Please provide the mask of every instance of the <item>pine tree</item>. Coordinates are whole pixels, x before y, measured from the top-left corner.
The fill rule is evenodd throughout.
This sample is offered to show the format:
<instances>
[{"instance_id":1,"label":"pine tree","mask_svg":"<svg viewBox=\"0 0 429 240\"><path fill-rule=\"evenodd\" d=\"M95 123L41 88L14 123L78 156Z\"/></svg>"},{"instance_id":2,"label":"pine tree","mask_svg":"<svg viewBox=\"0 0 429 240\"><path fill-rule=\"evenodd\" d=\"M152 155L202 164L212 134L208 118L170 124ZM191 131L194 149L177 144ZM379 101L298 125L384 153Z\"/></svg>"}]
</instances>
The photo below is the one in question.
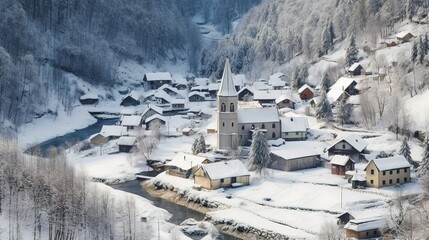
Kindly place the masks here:
<instances>
[{"instance_id":1,"label":"pine tree","mask_svg":"<svg viewBox=\"0 0 429 240\"><path fill-rule=\"evenodd\" d=\"M321 39L321 46L319 52L319 57L320 57L327 54L329 50L332 50L333 48L333 41L335 36L336 35L332 36L333 32L333 28L331 22L329 21L328 20L327 24L322 32Z\"/></svg>"},{"instance_id":2,"label":"pine tree","mask_svg":"<svg viewBox=\"0 0 429 240\"><path fill-rule=\"evenodd\" d=\"M421 35L419 38L418 47L418 59L420 64L423 64L424 59L426 55L426 53L424 39Z\"/></svg>"},{"instance_id":3,"label":"pine tree","mask_svg":"<svg viewBox=\"0 0 429 240\"><path fill-rule=\"evenodd\" d=\"M194 142L193 142L191 150L194 155L198 154L197 153L197 147L199 140L199 138L195 138Z\"/></svg>"},{"instance_id":4,"label":"pine tree","mask_svg":"<svg viewBox=\"0 0 429 240\"><path fill-rule=\"evenodd\" d=\"M333 46L334 41L336 38L336 36L334 28L332 21L329 21L328 26L328 28L332 42L332 48Z\"/></svg>"},{"instance_id":5,"label":"pine tree","mask_svg":"<svg viewBox=\"0 0 429 240\"><path fill-rule=\"evenodd\" d=\"M423 156L422 160L418 169L418 176L421 177L427 177L429 173L429 146L428 137L426 137L424 145L424 149Z\"/></svg>"},{"instance_id":6,"label":"pine tree","mask_svg":"<svg viewBox=\"0 0 429 240\"><path fill-rule=\"evenodd\" d=\"M323 75L320 85L321 87L321 89L323 89L327 92L328 92L331 85L331 80L328 75L326 71Z\"/></svg>"},{"instance_id":7,"label":"pine tree","mask_svg":"<svg viewBox=\"0 0 429 240\"><path fill-rule=\"evenodd\" d=\"M297 84L297 88L299 88L306 83L309 73L308 72L308 65L306 64L304 64L301 68L299 72Z\"/></svg>"},{"instance_id":8,"label":"pine tree","mask_svg":"<svg viewBox=\"0 0 429 240\"><path fill-rule=\"evenodd\" d=\"M408 139L404 138L401 145L399 152L399 154L404 156L410 164L414 166L414 168L417 168L418 166L418 164L412 159L411 154L410 148L407 142L407 140Z\"/></svg>"},{"instance_id":9,"label":"pine tree","mask_svg":"<svg viewBox=\"0 0 429 240\"><path fill-rule=\"evenodd\" d=\"M198 152L195 154L201 153L205 153L206 151L206 145L204 136L201 134L198 141L196 148L196 152Z\"/></svg>"},{"instance_id":10,"label":"pine tree","mask_svg":"<svg viewBox=\"0 0 429 240\"><path fill-rule=\"evenodd\" d=\"M255 171L261 175L264 173L265 169L271 165L270 149L267 141L260 130L255 130L252 136L252 142L249 156L250 168L251 171Z\"/></svg>"},{"instance_id":11,"label":"pine tree","mask_svg":"<svg viewBox=\"0 0 429 240\"><path fill-rule=\"evenodd\" d=\"M291 86L292 90L298 90L299 76L299 70L296 66L293 70L291 78Z\"/></svg>"},{"instance_id":12,"label":"pine tree","mask_svg":"<svg viewBox=\"0 0 429 240\"><path fill-rule=\"evenodd\" d=\"M327 121L331 120L333 115L332 113L332 109L327 97L326 91L323 89L321 89L321 92L320 101L317 105L316 110L316 118L319 119L324 119Z\"/></svg>"},{"instance_id":13,"label":"pine tree","mask_svg":"<svg viewBox=\"0 0 429 240\"><path fill-rule=\"evenodd\" d=\"M408 0L406 4L406 15L409 20L411 20L414 15L415 8L414 1L415 0Z\"/></svg>"},{"instance_id":14,"label":"pine tree","mask_svg":"<svg viewBox=\"0 0 429 240\"><path fill-rule=\"evenodd\" d=\"M412 62L416 62L418 54L418 42L416 39L413 43L411 55L411 60Z\"/></svg>"},{"instance_id":15,"label":"pine tree","mask_svg":"<svg viewBox=\"0 0 429 240\"><path fill-rule=\"evenodd\" d=\"M354 35L352 35L350 41L349 47L347 48L345 60L345 67L349 67L353 64L357 62L358 60L357 55L358 57L358 50L356 46L355 39Z\"/></svg>"},{"instance_id":16,"label":"pine tree","mask_svg":"<svg viewBox=\"0 0 429 240\"><path fill-rule=\"evenodd\" d=\"M336 122L342 126L344 125L342 124L346 124L348 123L350 119L351 109L349 104L347 104L347 100L346 99L342 99L336 107L337 109Z\"/></svg>"}]
</instances>

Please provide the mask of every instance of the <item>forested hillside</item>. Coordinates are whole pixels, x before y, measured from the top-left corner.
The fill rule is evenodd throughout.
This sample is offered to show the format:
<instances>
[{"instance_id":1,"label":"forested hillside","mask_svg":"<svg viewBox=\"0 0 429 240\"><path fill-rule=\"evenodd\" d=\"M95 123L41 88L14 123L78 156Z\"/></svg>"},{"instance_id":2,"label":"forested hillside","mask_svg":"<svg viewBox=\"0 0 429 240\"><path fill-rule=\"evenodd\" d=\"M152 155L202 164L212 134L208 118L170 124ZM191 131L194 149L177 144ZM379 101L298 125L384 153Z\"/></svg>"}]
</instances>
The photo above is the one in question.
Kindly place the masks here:
<instances>
[{"instance_id":1,"label":"forested hillside","mask_svg":"<svg viewBox=\"0 0 429 240\"><path fill-rule=\"evenodd\" d=\"M134 60L142 64L151 63L161 67L166 62L174 63L178 61L188 62L190 72L195 72L198 66L200 49L200 35L196 24L191 22L191 17L200 13L207 22L215 24L224 33L231 31L231 23L260 0L235 1L217 0L206 1L198 0L175 1L171 0L154 1L148 0L89 1L73 0L2 0L0 6L0 122L4 123L8 120L17 125L30 121L39 110L44 108L51 95L57 96L63 106L69 109L74 101L70 98L80 94L71 92L67 81L64 77L64 73L71 73L92 84L110 86L118 81L116 73L118 65L124 60Z\"/></svg>"},{"instance_id":2,"label":"forested hillside","mask_svg":"<svg viewBox=\"0 0 429 240\"><path fill-rule=\"evenodd\" d=\"M215 49L207 50L202 57L202 72L209 75L213 72L219 77L222 62L225 57L230 57L233 72L239 72L246 73L253 72L257 73L261 71L265 63L273 63L270 65L280 65L286 63L295 57L302 55L305 61L310 62L333 50L334 44L342 41L352 34L356 35L356 40L362 48L364 43L369 47L374 47L380 39L391 33L394 24L401 21L419 14L426 14L428 2L423 0L368 0L364 1L356 0L324 0L320 1L308 0L297 1L291 0L280 0L278 1L264 1L259 5L250 10L242 19L235 34L226 36Z\"/></svg>"}]
</instances>

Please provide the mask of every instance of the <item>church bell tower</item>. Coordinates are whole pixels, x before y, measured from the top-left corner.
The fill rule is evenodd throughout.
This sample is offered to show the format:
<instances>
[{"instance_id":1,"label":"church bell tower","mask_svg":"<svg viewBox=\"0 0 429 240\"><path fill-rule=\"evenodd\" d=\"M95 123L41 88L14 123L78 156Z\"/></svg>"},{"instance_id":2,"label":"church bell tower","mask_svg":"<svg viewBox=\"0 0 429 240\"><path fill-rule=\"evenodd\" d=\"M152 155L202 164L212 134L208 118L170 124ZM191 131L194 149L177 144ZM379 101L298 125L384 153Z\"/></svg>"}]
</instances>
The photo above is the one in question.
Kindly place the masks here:
<instances>
[{"instance_id":1,"label":"church bell tower","mask_svg":"<svg viewBox=\"0 0 429 240\"><path fill-rule=\"evenodd\" d=\"M217 148L220 150L238 150L238 119L237 110L238 96L233 80L230 66L228 58L226 59L222 78L219 90L217 96L217 108L218 116L217 127L218 131L217 140Z\"/></svg>"}]
</instances>

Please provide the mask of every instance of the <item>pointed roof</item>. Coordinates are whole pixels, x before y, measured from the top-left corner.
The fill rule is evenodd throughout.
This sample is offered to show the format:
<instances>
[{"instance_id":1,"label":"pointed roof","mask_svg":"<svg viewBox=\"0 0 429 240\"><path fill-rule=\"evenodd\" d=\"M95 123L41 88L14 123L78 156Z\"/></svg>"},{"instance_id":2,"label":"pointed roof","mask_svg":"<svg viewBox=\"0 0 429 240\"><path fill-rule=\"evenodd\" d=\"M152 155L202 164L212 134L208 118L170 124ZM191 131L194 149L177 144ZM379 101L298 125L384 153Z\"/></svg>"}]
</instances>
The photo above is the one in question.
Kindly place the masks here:
<instances>
[{"instance_id":1,"label":"pointed roof","mask_svg":"<svg viewBox=\"0 0 429 240\"><path fill-rule=\"evenodd\" d=\"M221 83L220 88L218 92L218 96L237 96L237 92L235 88L230 66L229 61L230 60L226 59L224 69Z\"/></svg>"}]
</instances>

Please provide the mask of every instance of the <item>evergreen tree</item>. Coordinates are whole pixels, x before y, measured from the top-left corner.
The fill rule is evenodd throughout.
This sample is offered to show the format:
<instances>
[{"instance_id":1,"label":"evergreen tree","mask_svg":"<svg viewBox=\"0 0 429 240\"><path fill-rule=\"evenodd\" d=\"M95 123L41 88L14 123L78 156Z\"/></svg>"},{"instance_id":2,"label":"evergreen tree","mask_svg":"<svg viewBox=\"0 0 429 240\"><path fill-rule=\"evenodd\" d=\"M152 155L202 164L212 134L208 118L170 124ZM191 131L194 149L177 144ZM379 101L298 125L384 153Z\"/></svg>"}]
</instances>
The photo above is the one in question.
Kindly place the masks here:
<instances>
[{"instance_id":1,"label":"evergreen tree","mask_svg":"<svg viewBox=\"0 0 429 240\"><path fill-rule=\"evenodd\" d=\"M332 41L332 47L334 42L334 41L336 38L336 36L334 28L332 21L329 21L328 26L329 33Z\"/></svg>"},{"instance_id":2,"label":"evergreen tree","mask_svg":"<svg viewBox=\"0 0 429 240\"><path fill-rule=\"evenodd\" d=\"M328 21L323 31L322 30L321 41L321 46L319 52L319 57L328 54L329 50L332 50L333 48L333 41L335 36L333 32L333 27L331 22L329 21Z\"/></svg>"},{"instance_id":3,"label":"evergreen tree","mask_svg":"<svg viewBox=\"0 0 429 240\"><path fill-rule=\"evenodd\" d=\"M196 151L197 153L195 154L201 153L205 153L206 151L206 145L204 136L201 134L199 138L198 143L196 147Z\"/></svg>"},{"instance_id":4,"label":"evergreen tree","mask_svg":"<svg viewBox=\"0 0 429 240\"><path fill-rule=\"evenodd\" d=\"M406 4L406 15L409 20L411 20L414 15L415 7L414 0L408 0Z\"/></svg>"},{"instance_id":5,"label":"evergreen tree","mask_svg":"<svg viewBox=\"0 0 429 240\"><path fill-rule=\"evenodd\" d=\"M416 167L417 169L418 165L415 161L414 162L411 156L410 148L407 142L407 140L408 139L404 138L401 145L399 152L399 154L404 156L410 164L414 166L415 169Z\"/></svg>"},{"instance_id":6,"label":"evergreen tree","mask_svg":"<svg viewBox=\"0 0 429 240\"><path fill-rule=\"evenodd\" d=\"M342 126L345 124L349 123L351 111L351 108L349 104L347 104L347 100L345 99L343 99L337 104L336 109L337 109L336 122Z\"/></svg>"},{"instance_id":7,"label":"evergreen tree","mask_svg":"<svg viewBox=\"0 0 429 240\"><path fill-rule=\"evenodd\" d=\"M327 73L326 71L323 75L320 85L321 89L323 89L327 92L328 92L330 87L331 87L332 82Z\"/></svg>"},{"instance_id":8,"label":"evergreen tree","mask_svg":"<svg viewBox=\"0 0 429 240\"><path fill-rule=\"evenodd\" d=\"M291 86L292 90L298 90L299 80L299 71L298 67L295 67L293 70L291 78Z\"/></svg>"},{"instance_id":9,"label":"evergreen tree","mask_svg":"<svg viewBox=\"0 0 429 240\"><path fill-rule=\"evenodd\" d=\"M332 119L333 114L332 113L332 109L327 97L326 91L323 89L321 89L321 92L320 101L317 105L316 110L316 118L319 119L326 119L326 121L329 121L331 119Z\"/></svg>"},{"instance_id":10,"label":"evergreen tree","mask_svg":"<svg viewBox=\"0 0 429 240\"><path fill-rule=\"evenodd\" d=\"M301 68L299 72L297 84L298 84L297 87L298 89L303 85L306 83L309 73L308 72L308 68L309 68L307 64L304 64Z\"/></svg>"},{"instance_id":11,"label":"evergreen tree","mask_svg":"<svg viewBox=\"0 0 429 240\"><path fill-rule=\"evenodd\" d=\"M253 133L252 138L252 142L249 157L250 165L250 169L251 171L255 171L261 175L264 173L265 169L271 165L270 149L267 141L260 130L255 130Z\"/></svg>"},{"instance_id":12,"label":"evergreen tree","mask_svg":"<svg viewBox=\"0 0 429 240\"><path fill-rule=\"evenodd\" d=\"M357 55L358 57L358 50L356 46L355 39L354 35L352 35L350 41L349 47L347 48L345 60L345 67L349 67L353 64L357 62L358 60Z\"/></svg>"},{"instance_id":13,"label":"evergreen tree","mask_svg":"<svg viewBox=\"0 0 429 240\"><path fill-rule=\"evenodd\" d=\"M197 147L199 140L199 138L195 138L194 142L193 142L191 150L194 155L198 154L197 153Z\"/></svg>"},{"instance_id":14,"label":"evergreen tree","mask_svg":"<svg viewBox=\"0 0 429 240\"><path fill-rule=\"evenodd\" d=\"M416 62L418 54L418 42L416 39L413 43L411 54L411 60L412 62Z\"/></svg>"},{"instance_id":15,"label":"evergreen tree","mask_svg":"<svg viewBox=\"0 0 429 240\"><path fill-rule=\"evenodd\" d=\"M418 173L419 177L427 177L429 173L429 145L428 138L426 137L424 145L424 149L423 156L422 160L418 169Z\"/></svg>"},{"instance_id":16,"label":"evergreen tree","mask_svg":"<svg viewBox=\"0 0 429 240\"><path fill-rule=\"evenodd\" d=\"M418 45L417 44L418 48L418 59L420 64L423 64L424 59L426 55L426 53L424 39L421 35L419 38Z\"/></svg>"},{"instance_id":17,"label":"evergreen tree","mask_svg":"<svg viewBox=\"0 0 429 240\"><path fill-rule=\"evenodd\" d=\"M367 13L374 16L375 15L376 15L381 8L382 6L382 2L381 4L380 0L367 0L366 3L366 9Z\"/></svg>"}]
</instances>

